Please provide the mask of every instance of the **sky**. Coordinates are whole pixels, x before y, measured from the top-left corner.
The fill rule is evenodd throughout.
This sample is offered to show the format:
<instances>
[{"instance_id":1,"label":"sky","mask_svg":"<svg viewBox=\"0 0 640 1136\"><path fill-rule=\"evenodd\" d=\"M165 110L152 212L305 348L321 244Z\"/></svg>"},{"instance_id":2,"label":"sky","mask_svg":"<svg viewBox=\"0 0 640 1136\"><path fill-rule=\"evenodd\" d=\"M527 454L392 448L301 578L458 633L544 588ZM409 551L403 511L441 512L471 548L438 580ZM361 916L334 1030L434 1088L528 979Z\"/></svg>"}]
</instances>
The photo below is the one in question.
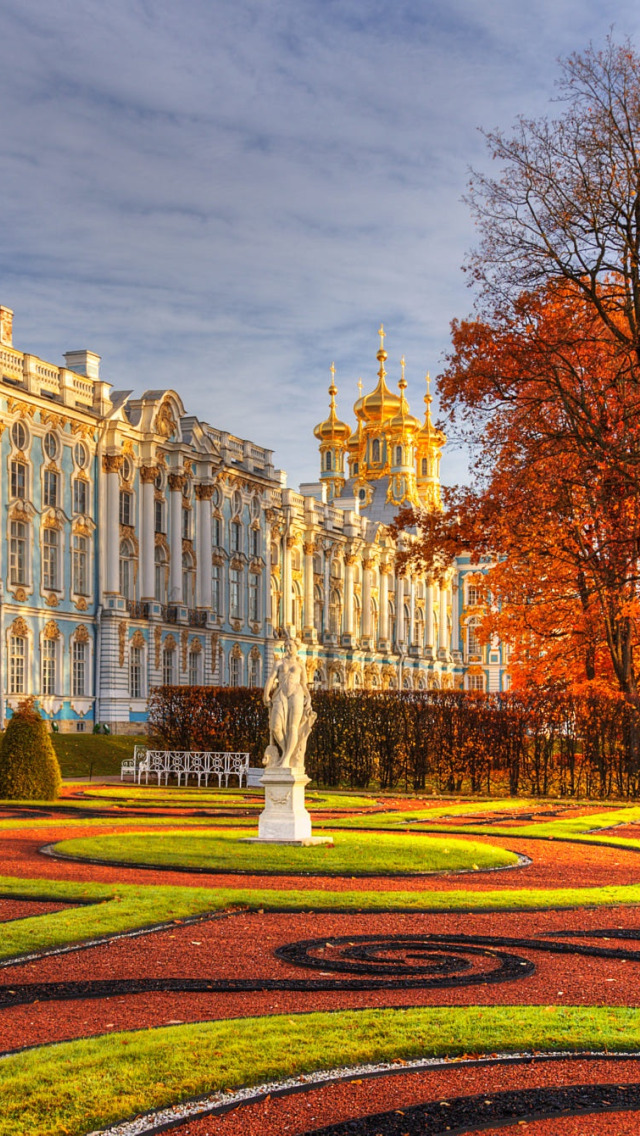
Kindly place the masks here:
<instances>
[{"instance_id":1,"label":"sky","mask_svg":"<svg viewBox=\"0 0 640 1136\"><path fill-rule=\"evenodd\" d=\"M290 485L317 480L319 469L313 426L327 416L329 367L335 361L339 415L350 422L360 376L366 392L376 384L377 327L384 322L390 386L398 382L400 357L404 354L411 410L421 415L425 372L437 375L449 344L449 321L469 315L474 301L461 267L475 240L472 218L463 199L472 166L486 170L491 164L479 128L509 127L516 117L551 113L558 58L603 42L609 29L640 44L640 9L634 0L328 0L0 0L0 303L14 310L14 346L60 364L65 351L87 348L102 355L101 375L117 389L176 389L190 414L275 450L275 463L288 471ZM442 477L448 484L466 478L465 452L446 447Z\"/></svg>"}]
</instances>

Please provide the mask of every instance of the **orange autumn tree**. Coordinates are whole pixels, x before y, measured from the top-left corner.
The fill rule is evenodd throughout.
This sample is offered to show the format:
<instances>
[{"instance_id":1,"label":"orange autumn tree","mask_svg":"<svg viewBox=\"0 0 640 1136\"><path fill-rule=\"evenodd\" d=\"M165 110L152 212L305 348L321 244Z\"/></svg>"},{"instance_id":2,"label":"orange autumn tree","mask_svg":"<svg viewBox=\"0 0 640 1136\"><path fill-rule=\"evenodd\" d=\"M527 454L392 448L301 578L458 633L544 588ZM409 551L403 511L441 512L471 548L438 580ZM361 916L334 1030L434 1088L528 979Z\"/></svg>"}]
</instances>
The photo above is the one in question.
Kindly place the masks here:
<instances>
[{"instance_id":1,"label":"orange autumn tree","mask_svg":"<svg viewBox=\"0 0 640 1136\"><path fill-rule=\"evenodd\" d=\"M453 323L453 350L440 381L441 401L458 428L474 446L473 486L444 491L444 512L434 514L406 510L399 516L396 528L417 527L421 540L405 555L425 571L433 571L456 555L467 553L486 568L485 585L490 602L484 621L484 635L497 634L513 647L512 676L516 684L536 683L548 689L598 685L640 707L638 638L640 549L640 491L638 481L640 399L628 353L575 286L554 281L535 293L521 294L508 313L497 311L492 319Z\"/></svg>"}]
</instances>

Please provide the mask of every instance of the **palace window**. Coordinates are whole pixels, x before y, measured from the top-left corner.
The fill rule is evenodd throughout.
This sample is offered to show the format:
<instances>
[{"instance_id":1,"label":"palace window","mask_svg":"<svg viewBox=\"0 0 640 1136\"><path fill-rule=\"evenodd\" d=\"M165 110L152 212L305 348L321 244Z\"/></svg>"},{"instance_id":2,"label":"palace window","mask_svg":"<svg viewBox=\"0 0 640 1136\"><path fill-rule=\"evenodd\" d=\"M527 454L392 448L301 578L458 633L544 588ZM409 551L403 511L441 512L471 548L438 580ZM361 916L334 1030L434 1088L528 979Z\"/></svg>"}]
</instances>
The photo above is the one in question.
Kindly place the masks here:
<instances>
[{"instance_id":1,"label":"palace window","mask_svg":"<svg viewBox=\"0 0 640 1136\"><path fill-rule=\"evenodd\" d=\"M229 574L230 590L229 598L230 612L230 617L238 619L241 617L241 582L242 578L241 571L237 569L231 569Z\"/></svg>"},{"instance_id":2,"label":"palace window","mask_svg":"<svg viewBox=\"0 0 640 1136\"><path fill-rule=\"evenodd\" d=\"M372 462L379 463L380 459L380 443L377 439L372 442Z\"/></svg>"},{"instance_id":3,"label":"palace window","mask_svg":"<svg viewBox=\"0 0 640 1136\"><path fill-rule=\"evenodd\" d=\"M11 428L11 437L13 444L17 450L24 451L28 444L28 434L25 425L20 421L16 421Z\"/></svg>"},{"instance_id":4,"label":"palace window","mask_svg":"<svg viewBox=\"0 0 640 1136\"><path fill-rule=\"evenodd\" d=\"M258 623L260 616L259 609L259 579L255 574L251 574L249 580L249 621Z\"/></svg>"},{"instance_id":5,"label":"palace window","mask_svg":"<svg viewBox=\"0 0 640 1136\"><path fill-rule=\"evenodd\" d=\"M221 520L217 517L212 517L212 546L217 548L221 546Z\"/></svg>"},{"instance_id":6,"label":"palace window","mask_svg":"<svg viewBox=\"0 0 640 1136\"><path fill-rule=\"evenodd\" d=\"M60 477L51 469L44 469L43 498L44 506L51 509L57 508L60 482Z\"/></svg>"},{"instance_id":7,"label":"palace window","mask_svg":"<svg viewBox=\"0 0 640 1136\"><path fill-rule=\"evenodd\" d=\"M88 541L86 537L78 535L74 535L73 540L73 552L72 575L73 593L81 595L85 595L89 594L89 558Z\"/></svg>"},{"instance_id":8,"label":"palace window","mask_svg":"<svg viewBox=\"0 0 640 1136\"><path fill-rule=\"evenodd\" d=\"M249 687L255 688L261 686L261 661L259 656L252 654L249 661L249 668L248 683Z\"/></svg>"},{"instance_id":9,"label":"palace window","mask_svg":"<svg viewBox=\"0 0 640 1136\"><path fill-rule=\"evenodd\" d=\"M193 557L190 551L184 551L182 557L182 574L183 602L187 607L192 608L195 606L195 570Z\"/></svg>"},{"instance_id":10,"label":"palace window","mask_svg":"<svg viewBox=\"0 0 640 1136\"><path fill-rule=\"evenodd\" d=\"M128 456L124 456L122 462L122 467L121 472L123 481L127 483L131 481L133 474L133 470L131 461Z\"/></svg>"},{"instance_id":11,"label":"palace window","mask_svg":"<svg viewBox=\"0 0 640 1136\"><path fill-rule=\"evenodd\" d=\"M242 549L242 528L240 522L235 521L230 524L230 536L231 550L235 552L240 552Z\"/></svg>"},{"instance_id":12,"label":"palace window","mask_svg":"<svg viewBox=\"0 0 640 1136\"><path fill-rule=\"evenodd\" d=\"M187 540L191 539L191 509L182 507L182 537Z\"/></svg>"},{"instance_id":13,"label":"palace window","mask_svg":"<svg viewBox=\"0 0 640 1136\"><path fill-rule=\"evenodd\" d=\"M467 602L469 606L475 606L481 604L481 599L480 588L474 584L468 584L467 589Z\"/></svg>"},{"instance_id":14,"label":"palace window","mask_svg":"<svg viewBox=\"0 0 640 1136\"><path fill-rule=\"evenodd\" d=\"M260 555L260 530L255 528L250 530L250 555L255 558Z\"/></svg>"},{"instance_id":15,"label":"palace window","mask_svg":"<svg viewBox=\"0 0 640 1136\"><path fill-rule=\"evenodd\" d=\"M12 521L10 527L10 584L24 584L28 583L27 570L27 542L28 538L27 525L20 521Z\"/></svg>"},{"instance_id":16,"label":"palace window","mask_svg":"<svg viewBox=\"0 0 640 1136\"><path fill-rule=\"evenodd\" d=\"M167 566L166 555L163 547L159 546L155 548L154 559L154 569L155 573L154 584L154 597L156 601L162 604L166 604L167 600Z\"/></svg>"},{"instance_id":17,"label":"palace window","mask_svg":"<svg viewBox=\"0 0 640 1136\"><path fill-rule=\"evenodd\" d=\"M77 442L74 448L74 457L76 465L79 469L83 469L87 463L87 452L85 447L82 442Z\"/></svg>"},{"instance_id":18,"label":"palace window","mask_svg":"<svg viewBox=\"0 0 640 1136\"><path fill-rule=\"evenodd\" d=\"M468 690L478 692L484 692L485 686L484 675L478 674L467 676Z\"/></svg>"},{"instance_id":19,"label":"palace window","mask_svg":"<svg viewBox=\"0 0 640 1136\"><path fill-rule=\"evenodd\" d=\"M353 476L358 476L359 472L359 464L360 463L356 462L353 465L352 470Z\"/></svg>"},{"instance_id":20,"label":"palace window","mask_svg":"<svg viewBox=\"0 0 640 1136\"><path fill-rule=\"evenodd\" d=\"M241 682L242 660L240 655L232 654L230 658L229 665L230 686L235 687L240 686Z\"/></svg>"},{"instance_id":21,"label":"palace window","mask_svg":"<svg viewBox=\"0 0 640 1136\"><path fill-rule=\"evenodd\" d=\"M163 685L174 685L175 681L175 659L176 653L175 648L165 648L162 653L162 663Z\"/></svg>"},{"instance_id":22,"label":"palace window","mask_svg":"<svg viewBox=\"0 0 640 1136\"><path fill-rule=\"evenodd\" d=\"M83 478L75 478L73 481L73 513L85 515L88 513L87 501L88 503L88 484Z\"/></svg>"},{"instance_id":23,"label":"palace window","mask_svg":"<svg viewBox=\"0 0 640 1136\"><path fill-rule=\"evenodd\" d=\"M323 592L321 587L317 583L314 587L314 621L313 625L320 634L324 630L323 623Z\"/></svg>"},{"instance_id":24,"label":"palace window","mask_svg":"<svg viewBox=\"0 0 640 1136\"><path fill-rule=\"evenodd\" d=\"M154 529L155 533L166 533L166 528L164 520L164 501L160 500L156 500L154 503Z\"/></svg>"},{"instance_id":25,"label":"palace window","mask_svg":"<svg viewBox=\"0 0 640 1136\"><path fill-rule=\"evenodd\" d=\"M325 455L325 471L332 471L332 455L330 451L327 451Z\"/></svg>"},{"instance_id":26,"label":"palace window","mask_svg":"<svg viewBox=\"0 0 640 1136\"><path fill-rule=\"evenodd\" d=\"M119 496L119 521L121 525L130 526L133 524L133 495L127 491L121 490Z\"/></svg>"},{"instance_id":27,"label":"palace window","mask_svg":"<svg viewBox=\"0 0 640 1136\"><path fill-rule=\"evenodd\" d=\"M212 608L214 615L218 616L221 612L221 570L220 565L213 564L212 569Z\"/></svg>"},{"instance_id":28,"label":"palace window","mask_svg":"<svg viewBox=\"0 0 640 1136\"><path fill-rule=\"evenodd\" d=\"M201 684L201 652L190 650L188 658L188 673L189 685L193 686L197 686Z\"/></svg>"},{"instance_id":29,"label":"palace window","mask_svg":"<svg viewBox=\"0 0 640 1136\"><path fill-rule=\"evenodd\" d=\"M60 585L59 560L60 544L60 535L57 530L46 528L43 535L43 570L42 575L44 591L57 590Z\"/></svg>"},{"instance_id":30,"label":"palace window","mask_svg":"<svg viewBox=\"0 0 640 1136\"><path fill-rule=\"evenodd\" d=\"M43 442L43 448L45 456L54 461L58 453L58 444L56 436L52 432L48 432L44 437Z\"/></svg>"},{"instance_id":31,"label":"palace window","mask_svg":"<svg viewBox=\"0 0 640 1136\"><path fill-rule=\"evenodd\" d=\"M129 685L131 698L138 699L143 698L143 648L132 646L130 650Z\"/></svg>"},{"instance_id":32,"label":"palace window","mask_svg":"<svg viewBox=\"0 0 640 1136\"><path fill-rule=\"evenodd\" d=\"M395 465L402 465L402 447L398 446L395 449Z\"/></svg>"},{"instance_id":33,"label":"palace window","mask_svg":"<svg viewBox=\"0 0 640 1136\"><path fill-rule=\"evenodd\" d=\"M26 499L27 495L27 466L24 462L13 460L10 464L11 496L13 498Z\"/></svg>"},{"instance_id":34,"label":"palace window","mask_svg":"<svg viewBox=\"0 0 640 1136\"><path fill-rule=\"evenodd\" d=\"M54 695L56 692L56 658L57 648L56 641L52 639L45 639L42 643L41 657L42 677L42 691L43 695Z\"/></svg>"},{"instance_id":35,"label":"palace window","mask_svg":"<svg viewBox=\"0 0 640 1136\"><path fill-rule=\"evenodd\" d=\"M423 477L427 476L428 468L427 459L423 458L421 462L421 474Z\"/></svg>"},{"instance_id":36,"label":"palace window","mask_svg":"<svg viewBox=\"0 0 640 1136\"><path fill-rule=\"evenodd\" d=\"M119 586L120 594L128 600L133 600L135 592L135 548L130 540L121 541L119 556Z\"/></svg>"},{"instance_id":37,"label":"palace window","mask_svg":"<svg viewBox=\"0 0 640 1136\"><path fill-rule=\"evenodd\" d=\"M87 680L87 644L83 641L74 640L72 646L72 695L78 697L82 697L86 695Z\"/></svg>"},{"instance_id":38,"label":"palace window","mask_svg":"<svg viewBox=\"0 0 640 1136\"><path fill-rule=\"evenodd\" d=\"M341 634L342 612L340 596L337 590L333 590L330 595L329 616L329 629L331 634L335 636Z\"/></svg>"},{"instance_id":39,"label":"palace window","mask_svg":"<svg viewBox=\"0 0 640 1136\"><path fill-rule=\"evenodd\" d=\"M468 625L467 630L467 646L469 655L480 655L481 651L481 645L477 633L477 620L471 620Z\"/></svg>"},{"instance_id":40,"label":"palace window","mask_svg":"<svg viewBox=\"0 0 640 1136\"><path fill-rule=\"evenodd\" d=\"M9 642L9 694L26 694L26 675L27 641L24 636L11 636Z\"/></svg>"}]
</instances>

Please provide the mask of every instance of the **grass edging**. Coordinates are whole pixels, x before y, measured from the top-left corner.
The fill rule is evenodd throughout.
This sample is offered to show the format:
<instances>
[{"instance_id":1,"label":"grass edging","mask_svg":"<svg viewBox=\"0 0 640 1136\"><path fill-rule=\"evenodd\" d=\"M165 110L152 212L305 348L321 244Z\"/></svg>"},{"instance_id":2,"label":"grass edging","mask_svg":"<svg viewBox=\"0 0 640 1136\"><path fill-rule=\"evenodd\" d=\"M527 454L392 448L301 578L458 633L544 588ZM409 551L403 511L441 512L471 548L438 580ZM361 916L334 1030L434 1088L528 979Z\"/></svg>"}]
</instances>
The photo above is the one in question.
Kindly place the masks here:
<instances>
[{"instance_id":1,"label":"grass edging","mask_svg":"<svg viewBox=\"0 0 640 1136\"><path fill-rule=\"evenodd\" d=\"M0 1136L77 1136L130 1116L220 1090L253 1085L320 1070L392 1060L505 1052L586 1051L634 1052L640 1050L640 1009L556 1006L470 1007L465 1006L325 1012L199 1023L107 1035L54 1045L5 1057L0 1062L0 1091L3 1103L0 1119Z\"/></svg>"}]
</instances>

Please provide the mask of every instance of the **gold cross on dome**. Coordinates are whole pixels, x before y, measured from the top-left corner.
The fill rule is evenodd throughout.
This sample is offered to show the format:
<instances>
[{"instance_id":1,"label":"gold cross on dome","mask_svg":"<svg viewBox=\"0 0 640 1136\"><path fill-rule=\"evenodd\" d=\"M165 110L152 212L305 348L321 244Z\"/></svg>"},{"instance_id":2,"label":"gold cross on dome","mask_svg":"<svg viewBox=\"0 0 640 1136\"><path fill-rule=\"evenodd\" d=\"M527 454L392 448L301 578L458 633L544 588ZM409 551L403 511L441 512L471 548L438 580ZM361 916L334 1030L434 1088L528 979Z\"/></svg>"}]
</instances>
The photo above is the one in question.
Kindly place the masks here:
<instances>
[{"instance_id":1,"label":"gold cross on dome","mask_svg":"<svg viewBox=\"0 0 640 1136\"><path fill-rule=\"evenodd\" d=\"M384 344L385 334L382 322L381 324L378 333L380 337L380 344L381 348L384 348Z\"/></svg>"},{"instance_id":2,"label":"gold cross on dome","mask_svg":"<svg viewBox=\"0 0 640 1136\"><path fill-rule=\"evenodd\" d=\"M359 378L357 384L359 392L359 396L361 397L362 395L363 383L361 378Z\"/></svg>"}]
</instances>

